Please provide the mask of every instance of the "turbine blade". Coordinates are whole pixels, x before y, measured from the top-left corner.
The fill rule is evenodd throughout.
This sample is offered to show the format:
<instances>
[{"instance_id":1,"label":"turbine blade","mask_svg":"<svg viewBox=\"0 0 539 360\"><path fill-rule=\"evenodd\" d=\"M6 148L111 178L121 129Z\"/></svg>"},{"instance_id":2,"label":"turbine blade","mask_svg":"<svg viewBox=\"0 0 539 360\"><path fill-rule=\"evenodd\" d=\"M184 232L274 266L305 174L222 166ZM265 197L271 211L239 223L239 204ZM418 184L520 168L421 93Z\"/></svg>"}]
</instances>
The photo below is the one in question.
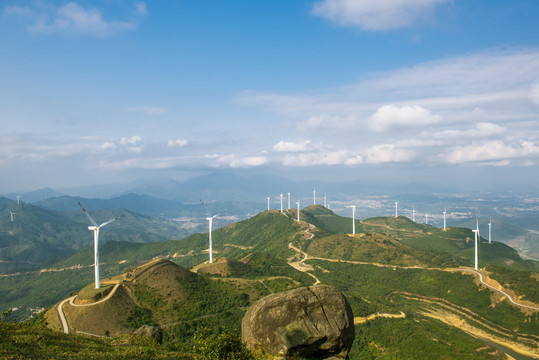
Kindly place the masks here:
<instances>
[{"instance_id":1,"label":"turbine blade","mask_svg":"<svg viewBox=\"0 0 539 360\"><path fill-rule=\"evenodd\" d=\"M100 228L112 222L117 220L122 217L124 216L122 215L119 216L113 219L101 224L101 225L98 226L98 228Z\"/></svg>"},{"instance_id":2,"label":"turbine blade","mask_svg":"<svg viewBox=\"0 0 539 360\"><path fill-rule=\"evenodd\" d=\"M78 202L79 206L81 207L83 211L89 219L92 224L93 225L97 227L98 226L96 222L94 220L88 213L86 209L84 208L80 202Z\"/></svg>"}]
</instances>

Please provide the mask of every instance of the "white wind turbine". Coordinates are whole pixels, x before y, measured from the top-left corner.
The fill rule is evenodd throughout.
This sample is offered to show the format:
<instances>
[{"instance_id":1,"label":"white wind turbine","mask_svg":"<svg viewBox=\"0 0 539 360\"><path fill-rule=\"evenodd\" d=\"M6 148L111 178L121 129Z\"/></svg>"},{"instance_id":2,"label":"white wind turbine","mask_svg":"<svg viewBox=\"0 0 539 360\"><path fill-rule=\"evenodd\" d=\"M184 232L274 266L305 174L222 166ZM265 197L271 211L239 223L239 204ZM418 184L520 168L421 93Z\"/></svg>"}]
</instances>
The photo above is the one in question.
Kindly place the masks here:
<instances>
[{"instance_id":1,"label":"white wind turbine","mask_svg":"<svg viewBox=\"0 0 539 360\"><path fill-rule=\"evenodd\" d=\"M297 206L297 220L299 223L300 219L300 202L299 200L296 202Z\"/></svg>"},{"instance_id":2,"label":"white wind turbine","mask_svg":"<svg viewBox=\"0 0 539 360\"><path fill-rule=\"evenodd\" d=\"M428 225L428 213L425 213L425 224Z\"/></svg>"},{"instance_id":3,"label":"white wind turbine","mask_svg":"<svg viewBox=\"0 0 539 360\"><path fill-rule=\"evenodd\" d=\"M269 212L270 208L270 197L267 197L267 209Z\"/></svg>"},{"instance_id":4,"label":"white wind turbine","mask_svg":"<svg viewBox=\"0 0 539 360\"><path fill-rule=\"evenodd\" d=\"M327 208L327 197L325 193L324 196L324 207Z\"/></svg>"},{"instance_id":5,"label":"white wind turbine","mask_svg":"<svg viewBox=\"0 0 539 360\"><path fill-rule=\"evenodd\" d=\"M217 214L213 216L205 218L209 221L209 262L212 263L213 263L213 258L212 239L212 223L213 219L222 214L224 211L222 212Z\"/></svg>"},{"instance_id":6,"label":"white wind turbine","mask_svg":"<svg viewBox=\"0 0 539 360\"><path fill-rule=\"evenodd\" d=\"M413 204L413 206L412 221L415 222L415 207Z\"/></svg>"},{"instance_id":7,"label":"white wind turbine","mask_svg":"<svg viewBox=\"0 0 539 360\"><path fill-rule=\"evenodd\" d=\"M490 218L488 225L489 229L489 244L491 244L491 232L492 222Z\"/></svg>"},{"instance_id":8,"label":"white wind turbine","mask_svg":"<svg viewBox=\"0 0 539 360\"><path fill-rule=\"evenodd\" d=\"M446 231L446 209L444 209L443 214L443 222L444 220L443 230Z\"/></svg>"},{"instance_id":9,"label":"white wind turbine","mask_svg":"<svg viewBox=\"0 0 539 360\"><path fill-rule=\"evenodd\" d=\"M213 219L224 213L224 211L212 216L209 216L209 213L203 201L201 199L201 202L205 209L208 216L206 219L209 223L209 262L213 264L213 257L212 238L212 225ZM281 196L282 198L282 193Z\"/></svg>"},{"instance_id":10,"label":"white wind turbine","mask_svg":"<svg viewBox=\"0 0 539 360\"><path fill-rule=\"evenodd\" d=\"M10 219L12 223L14 220L14 216L16 213L9 211L10 213Z\"/></svg>"},{"instance_id":11,"label":"white wind turbine","mask_svg":"<svg viewBox=\"0 0 539 360\"><path fill-rule=\"evenodd\" d=\"M90 221L92 225L87 228L92 231L93 231L94 235L94 261L95 283L95 288L98 289L100 288L99 261L98 245L99 237L99 229L112 222L122 217L124 215L121 215L113 219L98 225L92 217L88 213L84 207L83 207L79 201L78 203L81 208Z\"/></svg>"},{"instance_id":12,"label":"white wind turbine","mask_svg":"<svg viewBox=\"0 0 539 360\"><path fill-rule=\"evenodd\" d=\"M291 201L290 192L287 193L288 207L288 211L291 207Z\"/></svg>"},{"instance_id":13,"label":"white wind turbine","mask_svg":"<svg viewBox=\"0 0 539 360\"><path fill-rule=\"evenodd\" d=\"M398 202L395 202L395 217L398 217Z\"/></svg>"},{"instance_id":14,"label":"white wind turbine","mask_svg":"<svg viewBox=\"0 0 539 360\"><path fill-rule=\"evenodd\" d=\"M281 192L280 197L280 211L282 214L283 210L283 195Z\"/></svg>"},{"instance_id":15,"label":"white wind turbine","mask_svg":"<svg viewBox=\"0 0 539 360\"><path fill-rule=\"evenodd\" d=\"M356 209L356 205L352 205L351 207L353 211L352 212L353 227L352 231L353 230L352 234L355 235L355 217Z\"/></svg>"},{"instance_id":16,"label":"white wind turbine","mask_svg":"<svg viewBox=\"0 0 539 360\"><path fill-rule=\"evenodd\" d=\"M17 206L18 205L20 204L20 200L21 196L20 195L16 195Z\"/></svg>"},{"instance_id":17,"label":"white wind turbine","mask_svg":"<svg viewBox=\"0 0 539 360\"><path fill-rule=\"evenodd\" d=\"M471 231L475 233L475 267L474 265L475 270L478 270L478 239L480 239L479 229L478 224L478 218L476 214L476 229Z\"/></svg>"},{"instance_id":18,"label":"white wind turbine","mask_svg":"<svg viewBox=\"0 0 539 360\"><path fill-rule=\"evenodd\" d=\"M316 190L314 187L313 194L313 205L316 205Z\"/></svg>"}]
</instances>

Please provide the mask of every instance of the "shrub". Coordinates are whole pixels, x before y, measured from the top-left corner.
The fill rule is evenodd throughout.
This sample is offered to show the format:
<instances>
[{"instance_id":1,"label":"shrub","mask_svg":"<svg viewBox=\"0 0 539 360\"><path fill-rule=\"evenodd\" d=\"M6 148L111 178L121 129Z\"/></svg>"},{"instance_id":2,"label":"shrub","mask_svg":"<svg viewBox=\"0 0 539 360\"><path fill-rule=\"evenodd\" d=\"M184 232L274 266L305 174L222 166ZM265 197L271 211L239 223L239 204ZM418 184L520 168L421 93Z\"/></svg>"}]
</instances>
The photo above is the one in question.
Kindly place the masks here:
<instances>
[{"instance_id":1,"label":"shrub","mask_svg":"<svg viewBox=\"0 0 539 360\"><path fill-rule=\"evenodd\" d=\"M212 334L209 329L205 327L200 327L194 334L194 345L193 350L195 360L254 360L254 358L250 352L241 341L241 339L239 335L230 331L224 331L219 334Z\"/></svg>"}]
</instances>

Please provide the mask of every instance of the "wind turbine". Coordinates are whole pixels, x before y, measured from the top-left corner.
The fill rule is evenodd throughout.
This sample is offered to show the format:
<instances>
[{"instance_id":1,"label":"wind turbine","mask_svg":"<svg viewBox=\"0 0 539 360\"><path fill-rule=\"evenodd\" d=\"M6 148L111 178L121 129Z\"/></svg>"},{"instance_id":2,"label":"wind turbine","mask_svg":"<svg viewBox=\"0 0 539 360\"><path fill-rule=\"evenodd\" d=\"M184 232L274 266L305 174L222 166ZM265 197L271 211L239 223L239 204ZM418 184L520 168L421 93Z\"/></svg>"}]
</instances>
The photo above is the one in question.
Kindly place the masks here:
<instances>
[{"instance_id":1,"label":"wind turbine","mask_svg":"<svg viewBox=\"0 0 539 360\"><path fill-rule=\"evenodd\" d=\"M443 226L443 230L446 231L446 209L444 209L443 214L444 225Z\"/></svg>"},{"instance_id":2,"label":"wind turbine","mask_svg":"<svg viewBox=\"0 0 539 360\"><path fill-rule=\"evenodd\" d=\"M480 238L478 223L478 218L476 214L476 229L471 231L475 233L475 270L478 270L478 238Z\"/></svg>"},{"instance_id":3,"label":"wind turbine","mask_svg":"<svg viewBox=\"0 0 539 360\"><path fill-rule=\"evenodd\" d=\"M398 202L395 202L395 217L398 217Z\"/></svg>"},{"instance_id":4,"label":"wind turbine","mask_svg":"<svg viewBox=\"0 0 539 360\"><path fill-rule=\"evenodd\" d=\"M491 232L492 222L490 218L488 225L489 231L489 244L491 244Z\"/></svg>"},{"instance_id":5,"label":"wind turbine","mask_svg":"<svg viewBox=\"0 0 539 360\"><path fill-rule=\"evenodd\" d=\"M212 225L213 219L224 213L224 211L212 216L209 216L209 213L203 201L201 200L200 200L205 209L208 216L207 218L205 219L209 221L209 262L213 264L213 259L212 238ZM282 198L282 193L281 195L281 200ZM282 206L281 207L281 212L282 210ZM282 205L282 201L281 204Z\"/></svg>"},{"instance_id":6,"label":"wind turbine","mask_svg":"<svg viewBox=\"0 0 539 360\"><path fill-rule=\"evenodd\" d=\"M14 216L12 216L16 214L16 213L9 211L10 213L10 219L12 223L14 220Z\"/></svg>"},{"instance_id":7,"label":"wind turbine","mask_svg":"<svg viewBox=\"0 0 539 360\"><path fill-rule=\"evenodd\" d=\"M222 214L224 211L222 212L217 214L211 217L208 217L205 219L209 221L209 262L212 263L213 263L213 259L212 240L212 223L213 219Z\"/></svg>"},{"instance_id":8,"label":"wind turbine","mask_svg":"<svg viewBox=\"0 0 539 360\"><path fill-rule=\"evenodd\" d=\"M283 213L283 195L281 192L280 197L280 212Z\"/></svg>"},{"instance_id":9,"label":"wind turbine","mask_svg":"<svg viewBox=\"0 0 539 360\"><path fill-rule=\"evenodd\" d=\"M325 193L324 196L324 207L327 208L327 197Z\"/></svg>"},{"instance_id":10,"label":"wind turbine","mask_svg":"<svg viewBox=\"0 0 539 360\"><path fill-rule=\"evenodd\" d=\"M316 205L316 190L314 187L313 194L313 205Z\"/></svg>"},{"instance_id":11,"label":"wind turbine","mask_svg":"<svg viewBox=\"0 0 539 360\"><path fill-rule=\"evenodd\" d=\"M413 208L412 221L415 222L415 207L413 204Z\"/></svg>"},{"instance_id":12,"label":"wind turbine","mask_svg":"<svg viewBox=\"0 0 539 360\"><path fill-rule=\"evenodd\" d=\"M428 225L428 213L425 213L425 224Z\"/></svg>"},{"instance_id":13,"label":"wind turbine","mask_svg":"<svg viewBox=\"0 0 539 360\"><path fill-rule=\"evenodd\" d=\"M20 200L21 196L20 195L16 195L17 205L21 204L20 203Z\"/></svg>"},{"instance_id":14,"label":"wind turbine","mask_svg":"<svg viewBox=\"0 0 539 360\"><path fill-rule=\"evenodd\" d=\"M291 203L290 192L287 193L288 197L287 195L288 203L288 211L291 207Z\"/></svg>"},{"instance_id":15,"label":"wind turbine","mask_svg":"<svg viewBox=\"0 0 539 360\"><path fill-rule=\"evenodd\" d=\"M356 209L356 205L352 205L351 207L353 211L352 212L353 226L353 230L352 234L355 235L355 217Z\"/></svg>"},{"instance_id":16,"label":"wind turbine","mask_svg":"<svg viewBox=\"0 0 539 360\"><path fill-rule=\"evenodd\" d=\"M270 208L270 197L267 197L267 209L269 212Z\"/></svg>"},{"instance_id":17,"label":"wind turbine","mask_svg":"<svg viewBox=\"0 0 539 360\"><path fill-rule=\"evenodd\" d=\"M113 219L98 225L92 217L88 213L86 209L82 206L80 202L78 202L79 205L92 224L92 226L88 226L88 229L94 233L94 259L95 281L95 288L98 289L100 288L99 265L98 240L99 242L99 229L112 222L122 217L124 215L121 215Z\"/></svg>"},{"instance_id":18,"label":"wind turbine","mask_svg":"<svg viewBox=\"0 0 539 360\"><path fill-rule=\"evenodd\" d=\"M297 220L299 223L300 219L300 202L299 200L296 202L297 206Z\"/></svg>"}]
</instances>

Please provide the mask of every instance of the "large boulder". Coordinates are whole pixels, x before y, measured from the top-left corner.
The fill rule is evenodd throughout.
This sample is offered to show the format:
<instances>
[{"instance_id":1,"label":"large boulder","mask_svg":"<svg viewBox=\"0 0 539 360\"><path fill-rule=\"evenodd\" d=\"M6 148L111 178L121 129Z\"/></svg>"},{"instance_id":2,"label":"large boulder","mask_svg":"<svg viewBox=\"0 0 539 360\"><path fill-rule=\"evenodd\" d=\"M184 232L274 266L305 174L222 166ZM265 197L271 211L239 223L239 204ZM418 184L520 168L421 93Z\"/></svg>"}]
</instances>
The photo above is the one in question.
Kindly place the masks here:
<instances>
[{"instance_id":1,"label":"large boulder","mask_svg":"<svg viewBox=\"0 0 539 360\"><path fill-rule=\"evenodd\" d=\"M247 311L242 320L242 340L250 350L261 350L272 355L285 356L295 356L313 358L326 358L331 357L346 358L354 340L353 313L344 295L334 286L318 285L307 288L305 287L270 295L255 302Z\"/></svg>"}]
</instances>

